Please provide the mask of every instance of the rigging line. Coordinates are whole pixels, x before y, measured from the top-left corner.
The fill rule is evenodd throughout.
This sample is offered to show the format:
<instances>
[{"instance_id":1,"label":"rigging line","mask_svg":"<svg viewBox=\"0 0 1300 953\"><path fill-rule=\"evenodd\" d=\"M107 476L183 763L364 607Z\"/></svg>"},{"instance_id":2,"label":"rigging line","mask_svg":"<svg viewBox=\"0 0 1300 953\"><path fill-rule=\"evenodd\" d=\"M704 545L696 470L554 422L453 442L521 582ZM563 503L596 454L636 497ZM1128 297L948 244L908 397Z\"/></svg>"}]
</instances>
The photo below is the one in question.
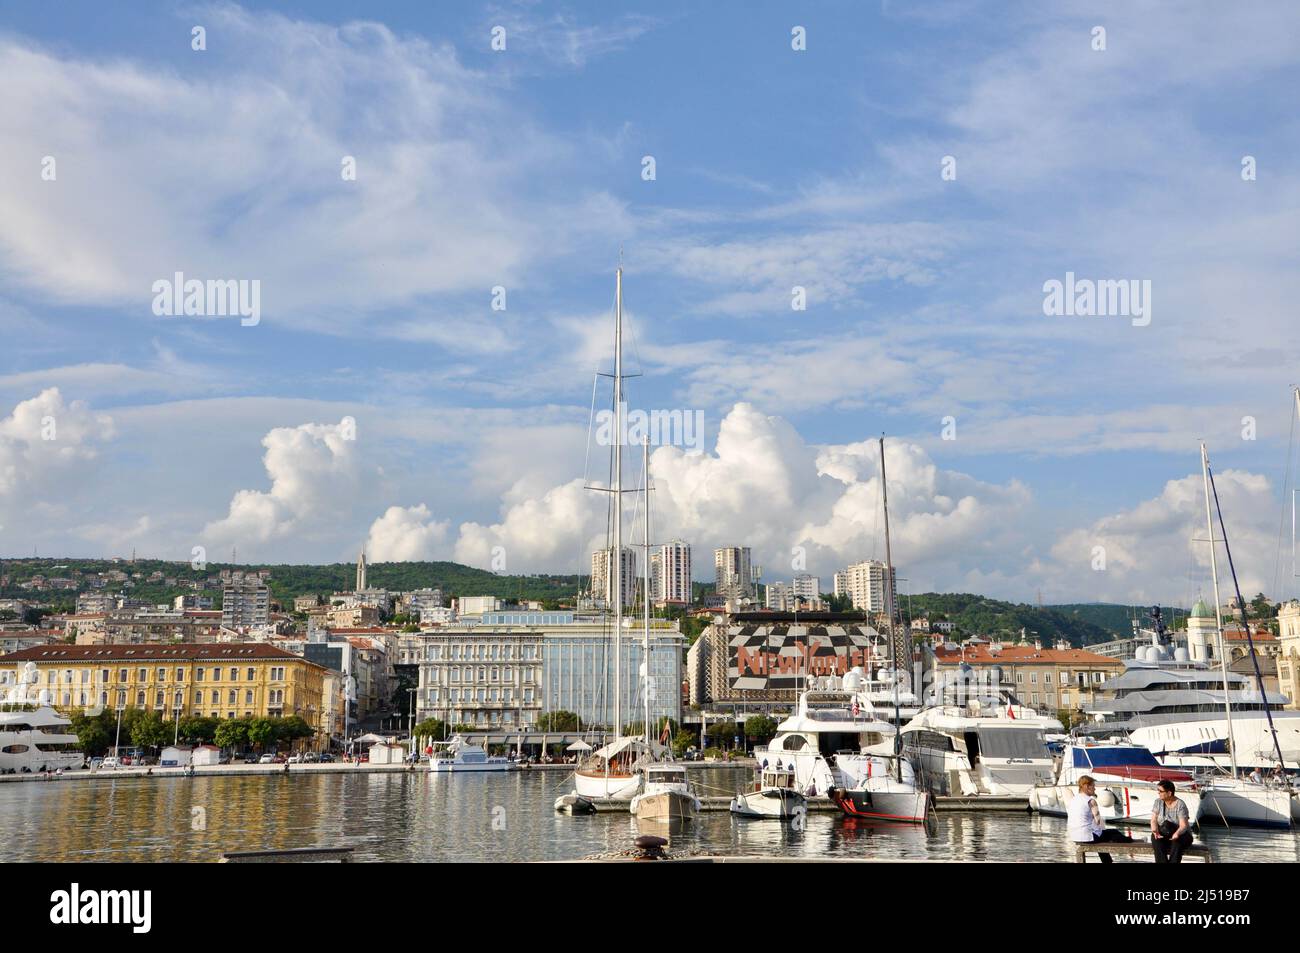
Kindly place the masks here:
<instances>
[{"instance_id":1,"label":"rigging line","mask_svg":"<svg viewBox=\"0 0 1300 953\"><path fill-rule=\"evenodd\" d=\"M1212 471L1207 462L1206 468L1218 518L1228 566L1232 576L1240 614L1257 684L1267 719L1279 767L1285 767L1277 732L1259 664L1258 655L1252 638L1245 606L1228 542L1226 531ZM1221 650L1226 660L1226 649L1220 639ZM1225 694L1230 687L1225 683Z\"/></svg>"},{"instance_id":2,"label":"rigging line","mask_svg":"<svg viewBox=\"0 0 1300 953\"><path fill-rule=\"evenodd\" d=\"M1294 493L1292 486L1293 472L1292 468L1295 438L1296 419L1298 415L1292 401L1288 401L1288 414L1290 421L1287 457L1282 488L1282 499L1283 503L1279 519L1279 530L1272 591L1277 595L1279 604L1287 593L1279 588L1283 557L1282 552L1286 520L1288 495ZM1295 568L1293 564L1293 575L1292 586L1294 586Z\"/></svg>"}]
</instances>

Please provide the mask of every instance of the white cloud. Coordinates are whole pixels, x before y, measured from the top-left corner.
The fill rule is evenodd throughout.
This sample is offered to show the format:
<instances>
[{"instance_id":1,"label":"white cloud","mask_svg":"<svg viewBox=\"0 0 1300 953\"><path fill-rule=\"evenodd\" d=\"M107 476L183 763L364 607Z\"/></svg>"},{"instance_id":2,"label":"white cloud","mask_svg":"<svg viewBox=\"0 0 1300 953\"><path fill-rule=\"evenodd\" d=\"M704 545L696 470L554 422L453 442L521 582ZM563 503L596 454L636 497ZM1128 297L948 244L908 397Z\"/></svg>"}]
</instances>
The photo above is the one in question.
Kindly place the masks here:
<instances>
[{"instance_id":1,"label":"white cloud","mask_svg":"<svg viewBox=\"0 0 1300 953\"><path fill-rule=\"evenodd\" d=\"M488 290L496 284L517 286L532 266L607 228L617 228L616 206L597 193L565 187L549 198L532 174L539 165L554 170L584 162L580 145L540 130L489 77L463 66L454 50L362 21L337 27L222 6L203 9L210 42L200 70L176 72L146 61L88 59L0 37L0 70L11 82L0 106L0 255L14 283L55 302L114 304L151 322L152 282L182 270L188 277L260 279L264 324L448 340L482 337L482 319L455 309L464 301L488 313ZM411 327L404 309L436 294L445 313L436 334ZM58 161L58 179L30 186L33 143ZM343 156L356 158L356 181L341 179Z\"/></svg>"},{"instance_id":2,"label":"white cloud","mask_svg":"<svg viewBox=\"0 0 1300 953\"><path fill-rule=\"evenodd\" d=\"M82 400L66 404L58 387L49 387L35 397L18 403L9 416L0 420L0 500L12 499L33 490L56 497L60 488L55 481L77 474L80 466L97 457L97 445L114 437L114 426L110 416L93 412Z\"/></svg>"},{"instance_id":3,"label":"white cloud","mask_svg":"<svg viewBox=\"0 0 1300 953\"><path fill-rule=\"evenodd\" d=\"M1032 568L1045 587L1064 596L1087 593L1090 601L1159 602L1188 606L1200 592L1209 602L1212 583L1202 475L1198 472L1166 483L1158 496L1064 534L1051 548L1051 558ZM1242 592L1248 598L1261 591L1275 595L1278 543L1278 505L1266 476L1229 468L1214 475ZM1226 603L1233 585L1221 542L1218 551L1221 596ZM1104 571L1093 567L1099 551L1104 557ZM1214 529L1215 539L1222 539L1216 513Z\"/></svg>"},{"instance_id":4,"label":"white cloud","mask_svg":"<svg viewBox=\"0 0 1300 953\"><path fill-rule=\"evenodd\" d=\"M446 559L449 554L447 540L449 521L434 521L426 505L420 504L412 507L391 506L371 525L365 546L368 560L374 562L416 561Z\"/></svg>"},{"instance_id":5,"label":"white cloud","mask_svg":"<svg viewBox=\"0 0 1300 953\"><path fill-rule=\"evenodd\" d=\"M202 539L208 545L230 544L235 546L264 543L292 534L319 534L324 528L318 523L332 519L349 496L354 495L360 484L362 469L351 425L345 420L336 425L314 423L272 429L261 441L266 450L262 460L271 484L270 491L240 490L232 498L227 516L204 527Z\"/></svg>"}]
</instances>

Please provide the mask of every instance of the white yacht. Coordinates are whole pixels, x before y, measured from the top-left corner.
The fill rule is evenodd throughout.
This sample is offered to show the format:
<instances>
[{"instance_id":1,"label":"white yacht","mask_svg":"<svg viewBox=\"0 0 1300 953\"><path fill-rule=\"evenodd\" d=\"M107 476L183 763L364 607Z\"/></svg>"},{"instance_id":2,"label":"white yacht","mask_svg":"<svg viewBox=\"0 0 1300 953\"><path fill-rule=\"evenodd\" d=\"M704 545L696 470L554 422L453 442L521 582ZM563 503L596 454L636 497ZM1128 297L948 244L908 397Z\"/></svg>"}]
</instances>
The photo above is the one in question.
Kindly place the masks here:
<instances>
[{"instance_id":1,"label":"white yacht","mask_svg":"<svg viewBox=\"0 0 1300 953\"><path fill-rule=\"evenodd\" d=\"M579 796L590 799L630 801L640 790L642 778L641 768L665 750L661 746L646 743L643 738L636 736L623 736L593 752L574 773L575 791Z\"/></svg>"},{"instance_id":2,"label":"white yacht","mask_svg":"<svg viewBox=\"0 0 1300 953\"><path fill-rule=\"evenodd\" d=\"M518 764L503 756L489 756L482 746L469 742L458 734L446 741L434 743L429 770L433 773L454 773L504 771L517 770Z\"/></svg>"},{"instance_id":3,"label":"white yacht","mask_svg":"<svg viewBox=\"0 0 1300 953\"><path fill-rule=\"evenodd\" d=\"M900 730L903 750L919 771L923 783L933 794L975 797L983 795L1027 797L1036 784L1052 782L1054 766L1044 735L1064 732L1060 721L1022 705L1008 692L995 696L970 698L964 705L943 705L925 709Z\"/></svg>"},{"instance_id":4,"label":"white yacht","mask_svg":"<svg viewBox=\"0 0 1300 953\"><path fill-rule=\"evenodd\" d=\"M80 741L74 733L61 731L72 723L50 706L51 696L48 690L37 690L38 669L34 663L28 662L18 673L17 685L6 692L0 712L0 772L11 773L54 771L83 767L85 757L77 747Z\"/></svg>"},{"instance_id":5,"label":"white yacht","mask_svg":"<svg viewBox=\"0 0 1300 953\"><path fill-rule=\"evenodd\" d=\"M825 795L831 788L856 788L873 772L881 772L880 756L864 753L864 749L878 749L884 742L893 742L896 727L879 717L866 692L866 680L857 667L844 676L816 676L809 679L809 688L800 694L796 712L778 724L777 733L768 745L755 748L754 755L761 767L792 769L800 792Z\"/></svg>"},{"instance_id":6,"label":"white yacht","mask_svg":"<svg viewBox=\"0 0 1300 953\"><path fill-rule=\"evenodd\" d=\"M760 778L752 790L739 793L734 797L730 805L730 812L742 817L755 818L789 819L807 814L807 799L798 789L794 770L789 767L770 767L760 771Z\"/></svg>"},{"instance_id":7,"label":"white yacht","mask_svg":"<svg viewBox=\"0 0 1300 953\"><path fill-rule=\"evenodd\" d=\"M80 768L84 763L84 755L77 748L79 741L76 735L62 730L70 725L70 721L48 705L23 705L14 709L0 711L0 772L40 772Z\"/></svg>"},{"instance_id":8,"label":"white yacht","mask_svg":"<svg viewBox=\"0 0 1300 953\"><path fill-rule=\"evenodd\" d=\"M1191 774L1161 765L1146 748L1131 744L1103 743L1084 744L1076 743L1065 745L1059 773L1053 781L1034 787L1028 796L1031 809L1050 816L1067 816L1069 802L1078 794L1078 780L1085 775L1095 778L1097 803L1103 819L1115 823L1142 825L1149 824L1153 806L1158 797L1157 781L1168 780L1174 783L1177 795L1187 806L1191 823L1196 824L1201 813L1201 793Z\"/></svg>"}]
</instances>

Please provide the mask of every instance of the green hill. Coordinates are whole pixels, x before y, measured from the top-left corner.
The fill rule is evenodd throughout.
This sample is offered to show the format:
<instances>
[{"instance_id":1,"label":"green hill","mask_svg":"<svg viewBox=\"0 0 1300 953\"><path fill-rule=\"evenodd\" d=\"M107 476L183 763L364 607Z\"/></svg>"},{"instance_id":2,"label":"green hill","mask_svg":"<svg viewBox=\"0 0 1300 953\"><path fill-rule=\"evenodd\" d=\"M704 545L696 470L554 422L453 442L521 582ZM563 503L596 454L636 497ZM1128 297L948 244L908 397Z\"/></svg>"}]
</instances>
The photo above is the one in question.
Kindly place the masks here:
<instances>
[{"instance_id":1,"label":"green hill","mask_svg":"<svg viewBox=\"0 0 1300 953\"><path fill-rule=\"evenodd\" d=\"M901 598L902 608L914 618L927 617L932 621L947 620L956 624L956 637L977 635L1004 640L1018 640L1023 628L1029 641L1038 636L1046 645L1062 639L1077 647L1107 641L1130 632L1126 621L1122 630L1113 629L1094 619L1074 611L1061 611L1061 607L1038 607L1030 604L1006 602L972 594L945 594L927 593Z\"/></svg>"}]
</instances>

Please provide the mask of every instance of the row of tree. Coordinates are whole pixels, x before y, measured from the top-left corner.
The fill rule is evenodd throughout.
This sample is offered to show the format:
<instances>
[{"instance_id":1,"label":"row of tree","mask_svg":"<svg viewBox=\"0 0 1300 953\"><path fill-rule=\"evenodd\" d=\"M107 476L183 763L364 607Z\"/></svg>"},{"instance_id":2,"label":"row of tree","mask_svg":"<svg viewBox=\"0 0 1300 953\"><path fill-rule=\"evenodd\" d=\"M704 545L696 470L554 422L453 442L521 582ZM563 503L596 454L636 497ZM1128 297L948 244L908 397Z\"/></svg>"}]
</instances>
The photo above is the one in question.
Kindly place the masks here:
<instances>
[{"instance_id":1,"label":"row of tree","mask_svg":"<svg viewBox=\"0 0 1300 953\"><path fill-rule=\"evenodd\" d=\"M250 748L261 751L315 736L315 730L298 715L279 718L221 719L198 716L181 717L179 724L163 719L157 712L130 708L122 713L119 735L117 712L107 709L96 715L74 713L71 717L73 731L78 737L80 749L88 756L104 755L115 743L157 751L176 740L189 744L211 744L238 751Z\"/></svg>"}]
</instances>

